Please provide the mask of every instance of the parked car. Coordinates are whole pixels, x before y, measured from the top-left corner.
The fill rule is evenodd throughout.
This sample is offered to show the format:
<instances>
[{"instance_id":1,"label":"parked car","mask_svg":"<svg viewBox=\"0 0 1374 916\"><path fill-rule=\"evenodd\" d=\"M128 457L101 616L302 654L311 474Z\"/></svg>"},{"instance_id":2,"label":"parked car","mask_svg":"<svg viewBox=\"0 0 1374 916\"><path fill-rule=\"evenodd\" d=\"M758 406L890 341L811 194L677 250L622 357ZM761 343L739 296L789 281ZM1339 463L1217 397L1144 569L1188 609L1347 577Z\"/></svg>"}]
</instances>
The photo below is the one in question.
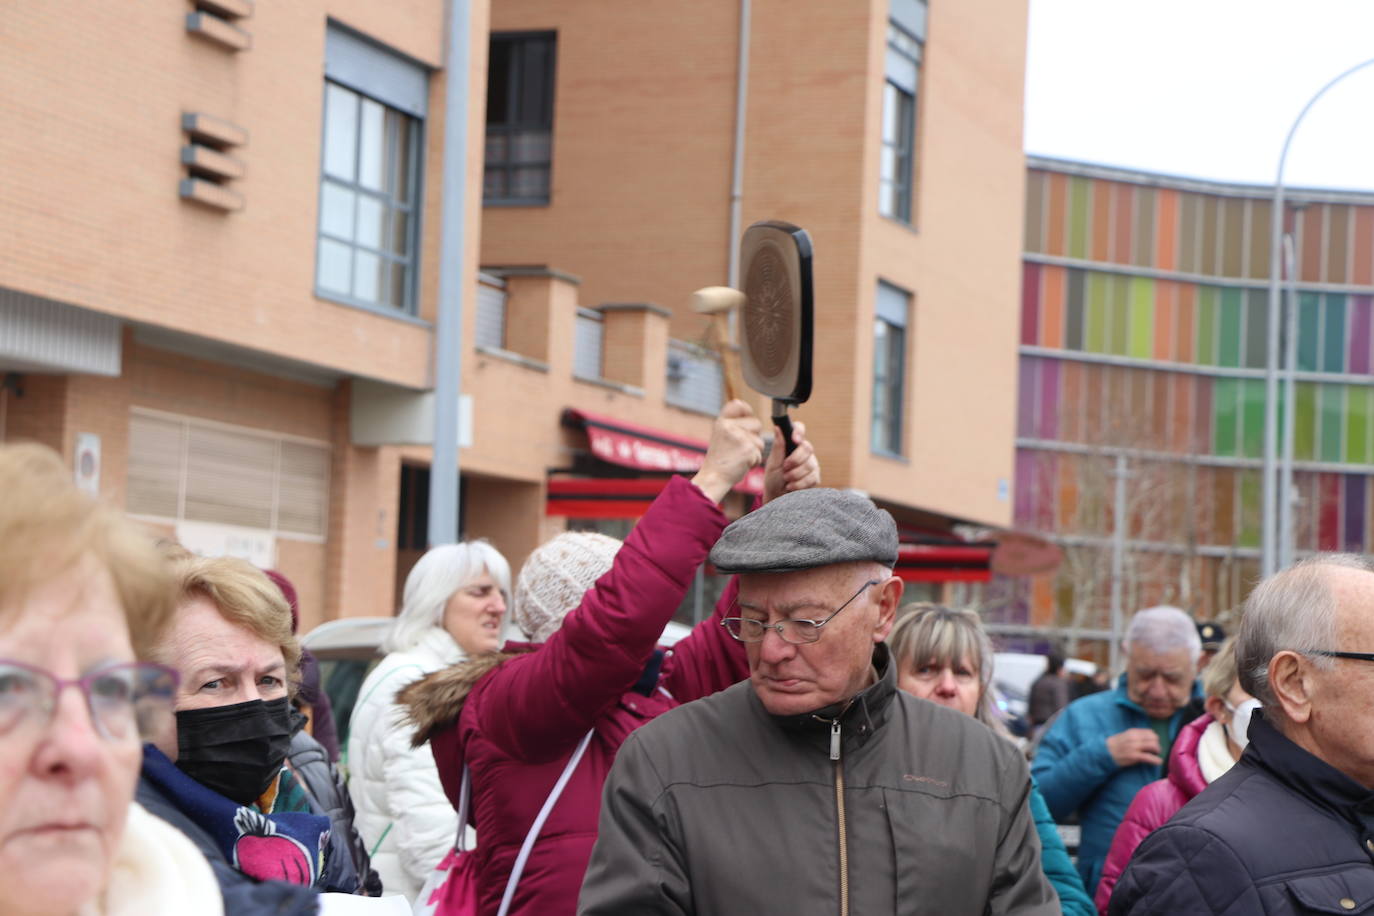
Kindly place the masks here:
<instances>
[{"instance_id":1,"label":"parked car","mask_svg":"<svg viewBox=\"0 0 1374 916\"><path fill-rule=\"evenodd\" d=\"M1047 660L1042 654L1003 652L995 654L993 686L997 692L998 706L1012 719L1025 723L1028 710L1028 702L1030 689L1034 682L1046 670ZM1080 677L1091 679L1097 672L1098 666L1090 661L1077 658L1067 658L1064 665L1071 677Z\"/></svg>"},{"instance_id":2,"label":"parked car","mask_svg":"<svg viewBox=\"0 0 1374 916\"><path fill-rule=\"evenodd\" d=\"M319 663L322 687L329 697L333 711L341 749L347 748L351 716L362 682L383 656L381 644L395 618L389 617L351 617L324 622L301 638L302 645L314 655ZM672 620L666 627L660 639L660 645L670 646L689 633L692 628Z\"/></svg>"}]
</instances>

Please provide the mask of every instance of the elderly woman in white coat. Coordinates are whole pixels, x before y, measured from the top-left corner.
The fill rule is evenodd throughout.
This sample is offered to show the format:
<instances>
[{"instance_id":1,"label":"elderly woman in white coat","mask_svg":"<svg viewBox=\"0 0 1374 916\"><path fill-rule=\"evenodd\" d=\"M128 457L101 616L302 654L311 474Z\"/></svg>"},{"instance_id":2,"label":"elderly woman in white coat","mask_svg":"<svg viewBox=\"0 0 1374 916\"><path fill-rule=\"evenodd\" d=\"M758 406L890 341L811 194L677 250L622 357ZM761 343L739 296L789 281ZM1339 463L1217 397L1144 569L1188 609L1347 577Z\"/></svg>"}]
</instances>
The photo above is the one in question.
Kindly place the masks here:
<instances>
[{"instance_id":1,"label":"elderly woman in white coat","mask_svg":"<svg viewBox=\"0 0 1374 916\"><path fill-rule=\"evenodd\" d=\"M428 875L453 846L458 818L441 787L429 745L411 747L412 726L407 725L394 699L398 690L420 677L472 657L500 650L510 584L509 565L503 556L485 540L435 547L422 557L407 577L401 610L383 646L388 654L363 682L351 720L348 748L349 787L356 809L355 825L366 843L386 893L400 893L413 901Z\"/></svg>"}]
</instances>

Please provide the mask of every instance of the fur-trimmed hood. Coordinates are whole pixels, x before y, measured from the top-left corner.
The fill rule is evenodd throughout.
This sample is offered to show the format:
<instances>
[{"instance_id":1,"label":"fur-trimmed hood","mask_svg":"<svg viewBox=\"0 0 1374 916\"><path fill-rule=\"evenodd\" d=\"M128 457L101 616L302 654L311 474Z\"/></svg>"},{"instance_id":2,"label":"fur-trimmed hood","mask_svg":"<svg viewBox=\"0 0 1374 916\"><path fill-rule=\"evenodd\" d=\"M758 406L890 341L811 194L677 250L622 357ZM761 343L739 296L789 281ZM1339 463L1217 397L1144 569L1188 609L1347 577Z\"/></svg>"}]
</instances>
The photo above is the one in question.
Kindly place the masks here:
<instances>
[{"instance_id":1,"label":"fur-trimmed hood","mask_svg":"<svg viewBox=\"0 0 1374 916\"><path fill-rule=\"evenodd\" d=\"M506 661L525 653L517 652L498 652L469 659L457 665L434 672L403 687L396 695L397 703L404 708L406 720L416 728L411 745L418 747L428 742L437 733L457 722L469 694L480 679Z\"/></svg>"}]
</instances>

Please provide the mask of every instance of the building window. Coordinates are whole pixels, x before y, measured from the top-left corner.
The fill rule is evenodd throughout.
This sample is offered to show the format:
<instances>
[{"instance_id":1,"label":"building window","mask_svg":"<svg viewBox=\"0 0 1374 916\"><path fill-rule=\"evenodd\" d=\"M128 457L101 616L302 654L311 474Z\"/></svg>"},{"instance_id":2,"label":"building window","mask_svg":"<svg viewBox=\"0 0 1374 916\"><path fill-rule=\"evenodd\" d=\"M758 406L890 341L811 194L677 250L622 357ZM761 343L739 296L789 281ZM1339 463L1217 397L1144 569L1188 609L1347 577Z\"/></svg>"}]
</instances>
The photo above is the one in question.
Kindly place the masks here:
<instances>
[{"instance_id":1,"label":"building window","mask_svg":"<svg viewBox=\"0 0 1374 916\"><path fill-rule=\"evenodd\" d=\"M327 42L316 284L317 294L357 304L415 313L422 131L427 95L427 74L422 68L339 27L331 26Z\"/></svg>"},{"instance_id":2,"label":"building window","mask_svg":"<svg viewBox=\"0 0 1374 916\"><path fill-rule=\"evenodd\" d=\"M199 522L261 530L304 540L322 540L327 534L329 490L332 454L329 444L135 408L130 420L127 509L131 515L171 522Z\"/></svg>"},{"instance_id":3,"label":"building window","mask_svg":"<svg viewBox=\"0 0 1374 916\"><path fill-rule=\"evenodd\" d=\"M544 204L550 201L554 78L556 40L553 32L493 34L490 41L485 156L484 202L488 204Z\"/></svg>"},{"instance_id":4,"label":"building window","mask_svg":"<svg viewBox=\"0 0 1374 916\"><path fill-rule=\"evenodd\" d=\"M604 327L602 314L594 310L579 308L577 313L575 327L573 373L576 378L592 380L601 379L603 370Z\"/></svg>"},{"instance_id":5,"label":"building window","mask_svg":"<svg viewBox=\"0 0 1374 916\"><path fill-rule=\"evenodd\" d=\"M908 223L912 222L912 209L917 91L925 37L926 6L923 0L893 0L887 31L887 48L883 96L879 204L879 214Z\"/></svg>"},{"instance_id":6,"label":"building window","mask_svg":"<svg viewBox=\"0 0 1374 916\"><path fill-rule=\"evenodd\" d=\"M878 286L874 325L874 374L871 446L873 451L882 454L899 455L903 453L903 426L907 328L910 297L904 290L880 281Z\"/></svg>"}]
</instances>

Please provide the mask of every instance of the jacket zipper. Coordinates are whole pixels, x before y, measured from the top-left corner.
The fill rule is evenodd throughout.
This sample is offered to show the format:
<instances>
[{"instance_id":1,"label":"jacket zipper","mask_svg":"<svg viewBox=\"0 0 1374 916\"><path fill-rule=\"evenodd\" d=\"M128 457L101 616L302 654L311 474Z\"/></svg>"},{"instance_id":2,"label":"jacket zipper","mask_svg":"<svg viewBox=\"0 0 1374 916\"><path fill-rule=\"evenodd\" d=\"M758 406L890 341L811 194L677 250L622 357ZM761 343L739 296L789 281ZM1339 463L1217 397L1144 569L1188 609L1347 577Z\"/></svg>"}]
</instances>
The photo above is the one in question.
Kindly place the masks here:
<instances>
[{"instance_id":1,"label":"jacket zipper","mask_svg":"<svg viewBox=\"0 0 1374 916\"><path fill-rule=\"evenodd\" d=\"M830 758L835 764L835 787L839 845L840 916L848 916L848 863L846 822L844 798L844 778L843 761L841 755L841 725L838 717L831 722Z\"/></svg>"}]
</instances>

